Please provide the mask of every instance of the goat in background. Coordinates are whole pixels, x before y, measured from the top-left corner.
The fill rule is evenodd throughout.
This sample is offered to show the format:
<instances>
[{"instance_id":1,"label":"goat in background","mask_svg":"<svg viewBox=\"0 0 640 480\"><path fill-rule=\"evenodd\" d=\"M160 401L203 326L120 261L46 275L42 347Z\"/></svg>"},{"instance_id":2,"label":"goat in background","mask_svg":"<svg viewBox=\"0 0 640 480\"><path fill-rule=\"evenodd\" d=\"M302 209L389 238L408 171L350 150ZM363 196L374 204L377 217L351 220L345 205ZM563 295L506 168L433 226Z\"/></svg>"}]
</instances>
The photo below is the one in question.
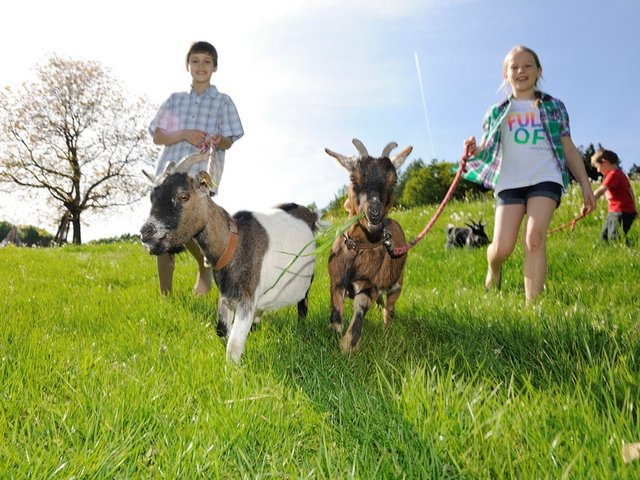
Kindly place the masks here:
<instances>
[{"instance_id":1,"label":"goat in background","mask_svg":"<svg viewBox=\"0 0 640 480\"><path fill-rule=\"evenodd\" d=\"M445 248L476 248L488 245L490 241L484 229L487 223L480 220L478 222L472 221L465 223L466 226L462 227L456 227L450 223L448 226L446 232L446 239Z\"/></svg>"}]
</instances>

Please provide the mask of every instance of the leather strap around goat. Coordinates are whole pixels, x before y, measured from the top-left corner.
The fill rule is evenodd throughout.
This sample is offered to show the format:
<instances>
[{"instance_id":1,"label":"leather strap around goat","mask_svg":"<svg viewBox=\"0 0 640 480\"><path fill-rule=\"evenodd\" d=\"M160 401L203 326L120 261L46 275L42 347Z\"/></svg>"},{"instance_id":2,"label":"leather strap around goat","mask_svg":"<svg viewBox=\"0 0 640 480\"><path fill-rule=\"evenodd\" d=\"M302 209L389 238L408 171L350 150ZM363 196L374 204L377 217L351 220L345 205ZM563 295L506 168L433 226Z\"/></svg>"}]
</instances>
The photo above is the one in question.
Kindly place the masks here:
<instances>
[{"instance_id":1,"label":"leather strap around goat","mask_svg":"<svg viewBox=\"0 0 640 480\"><path fill-rule=\"evenodd\" d=\"M226 266L230 261L234 253L237 246L238 238L238 233L237 224L234 218L230 217L229 220L229 227L230 235L229 240L225 249L222 255L218 260L214 268L216 270L220 270Z\"/></svg>"},{"instance_id":2,"label":"leather strap around goat","mask_svg":"<svg viewBox=\"0 0 640 480\"><path fill-rule=\"evenodd\" d=\"M378 247L385 246L391 255L393 252L393 247L392 236L390 232L384 227L382 236L383 236L382 240L374 243L366 242L357 242L350 237L345 233L343 236L346 245L348 249L353 250L373 249Z\"/></svg>"}]
</instances>

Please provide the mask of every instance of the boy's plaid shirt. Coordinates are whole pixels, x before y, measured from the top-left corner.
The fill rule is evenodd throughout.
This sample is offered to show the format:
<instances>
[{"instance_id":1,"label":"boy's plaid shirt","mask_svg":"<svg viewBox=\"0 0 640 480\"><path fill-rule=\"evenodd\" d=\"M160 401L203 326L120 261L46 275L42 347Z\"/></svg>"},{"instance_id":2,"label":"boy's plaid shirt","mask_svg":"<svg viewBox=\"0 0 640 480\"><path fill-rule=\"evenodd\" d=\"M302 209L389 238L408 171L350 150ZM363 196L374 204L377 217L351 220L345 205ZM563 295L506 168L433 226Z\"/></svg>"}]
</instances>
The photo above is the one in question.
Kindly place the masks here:
<instances>
[{"instance_id":1,"label":"boy's plaid shirt","mask_svg":"<svg viewBox=\"0 0 640 480\"><path fill-rule=\"evenodd\" d=\"M149 132L152 136L157 128L162 128L169 131L175 131L185 129L195 129L204 131L209 135L219 133L235 141L244 135L244 131L235 105L229 96L218 91L215 86L211 85L208 90L201 95L197 95L194 91L173 93L161 106L149 127ZM186 141L181 141L176 144L165 146L162 151L156 169L156 175L161 174L169 161L177 163L185 156L201 153L199 147L192 145ZM219 148L216 153L223 163L225 151Z\"/></svg>"}]
</instances>

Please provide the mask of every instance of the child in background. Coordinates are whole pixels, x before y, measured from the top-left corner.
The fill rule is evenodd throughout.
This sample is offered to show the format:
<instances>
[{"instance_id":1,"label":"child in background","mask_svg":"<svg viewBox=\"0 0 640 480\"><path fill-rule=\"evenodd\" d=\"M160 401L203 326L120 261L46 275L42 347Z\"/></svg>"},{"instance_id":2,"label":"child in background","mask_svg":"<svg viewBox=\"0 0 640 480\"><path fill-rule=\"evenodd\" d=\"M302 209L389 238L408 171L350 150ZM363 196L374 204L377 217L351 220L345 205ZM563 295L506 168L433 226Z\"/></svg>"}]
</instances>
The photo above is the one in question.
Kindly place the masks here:
<instances>
[{"instance_id":1,"label":"child in background","mask_svg":"<svg viewBox=\"0 0 640 480\"><path fill-rule=\"evenodd\" d=\"M605 194L608 204L608 214L603 228L599 239L606 241L620 239L620 230L622 230L622 236L626 239L627 234L637 215L634 195L629 180L619 166L619 157L615 152L601 148L591 156L591 164L604 177L602 183L594 192L596 200Z\"/></svg>"},{"instance_id":2,"label":"child in background","mask_svg":"<svg viewBox=\"0 0 640 480\"><path fill-rule=\"evenodd\" d=\"M171 161L177 164L183 157L212 150L212 160L208 166L206 161L192 168L191 172L208 169L217 192L224 164L224 153L244 133L236 107L229 96L219 92L215 86L210 83L212 75L217 69L218 56L215 48L210 43L200 41L192 44L186 56L186 67L192 78L191 91L174 93L163 103L149 127L149 131L155 144L164 145L156 170L156 176L163 173L167 164ZM185 247L197 261L199 271L194 290L195 295L204 295L209 291L213 279L211 267L205 264L204 255L193 238ZM172 283L175 264L173 254L165 254L157 256L157 266L161 293L166 295L172 292Z\"/></svg>"},{"instance_id":3,"label":"child in background","mask_svg":"<svg viewBox=\"0 0 640 480\"><path fill-rule=\"evenodd\" d=\"M487 251L488 269L484 288L500 288L502 266L514 250L521 224L525 218L524 246L524 286L527 303L537 297L544 287L547 268L546 243L547 231L562 194L569 184L568 167L581 187L584 202L581 213L587 214L595 208L596 201L580 153L571 140L568 115L563 103L538 89L537 84L542 75L542 69L538 54L525 46L517 46L508 52L503 64L503 78L510 91L508 98L490 108L484 118L482 141L478 147L473 136L464 141L465 151L472 155L467 164L465 178L495 190L496 206L493 240Z\"/></svg>"}]
</instances>

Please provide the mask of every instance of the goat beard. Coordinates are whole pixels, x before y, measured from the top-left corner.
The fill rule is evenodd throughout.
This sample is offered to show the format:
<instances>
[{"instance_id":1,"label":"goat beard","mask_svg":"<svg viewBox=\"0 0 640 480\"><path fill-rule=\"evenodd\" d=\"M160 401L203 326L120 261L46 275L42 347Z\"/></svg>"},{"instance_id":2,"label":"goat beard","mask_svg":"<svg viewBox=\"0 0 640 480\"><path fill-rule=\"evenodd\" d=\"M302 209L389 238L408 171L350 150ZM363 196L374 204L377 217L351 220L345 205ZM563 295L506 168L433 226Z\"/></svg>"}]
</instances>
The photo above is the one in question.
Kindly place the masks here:
<instances>
[{"instance_id":1,"label":"goat beard","mask_svg":"<svg viewBox=\"0 0 640 480\"><path fill-rule=\"evenodd\" d=\"M148 252L152 255L173 254L177 254L182 252L186 250L185 245L183 244L173 245L168 245L163 241L159 241L161 242L147 243L146 245Z\"/></svg>"},{"instance_id":2,"label":"goat beard","mask_svg":"<svg viewBox=\"0 0 640 480\"><path fill-rule=\"evenodd\" d=\"M172 254L177 254L181 253L186 250L186 248L184 244L182 244L180 245L174 246L169 248L167 251L167 253Z\"/></svg>"},{"instance_id":3,"label":"goat beard","mask_svg":"<svg viewBox=\"0 0 640 480\"><path fill-rule=\"evenodd\" d=\"M365 213L360 221L361 226L362 225L363 229L371 235L376 235L382 232L384 225L385 215L378 223L374 223L369 220Z\"/></svg>"}]
</instances>

